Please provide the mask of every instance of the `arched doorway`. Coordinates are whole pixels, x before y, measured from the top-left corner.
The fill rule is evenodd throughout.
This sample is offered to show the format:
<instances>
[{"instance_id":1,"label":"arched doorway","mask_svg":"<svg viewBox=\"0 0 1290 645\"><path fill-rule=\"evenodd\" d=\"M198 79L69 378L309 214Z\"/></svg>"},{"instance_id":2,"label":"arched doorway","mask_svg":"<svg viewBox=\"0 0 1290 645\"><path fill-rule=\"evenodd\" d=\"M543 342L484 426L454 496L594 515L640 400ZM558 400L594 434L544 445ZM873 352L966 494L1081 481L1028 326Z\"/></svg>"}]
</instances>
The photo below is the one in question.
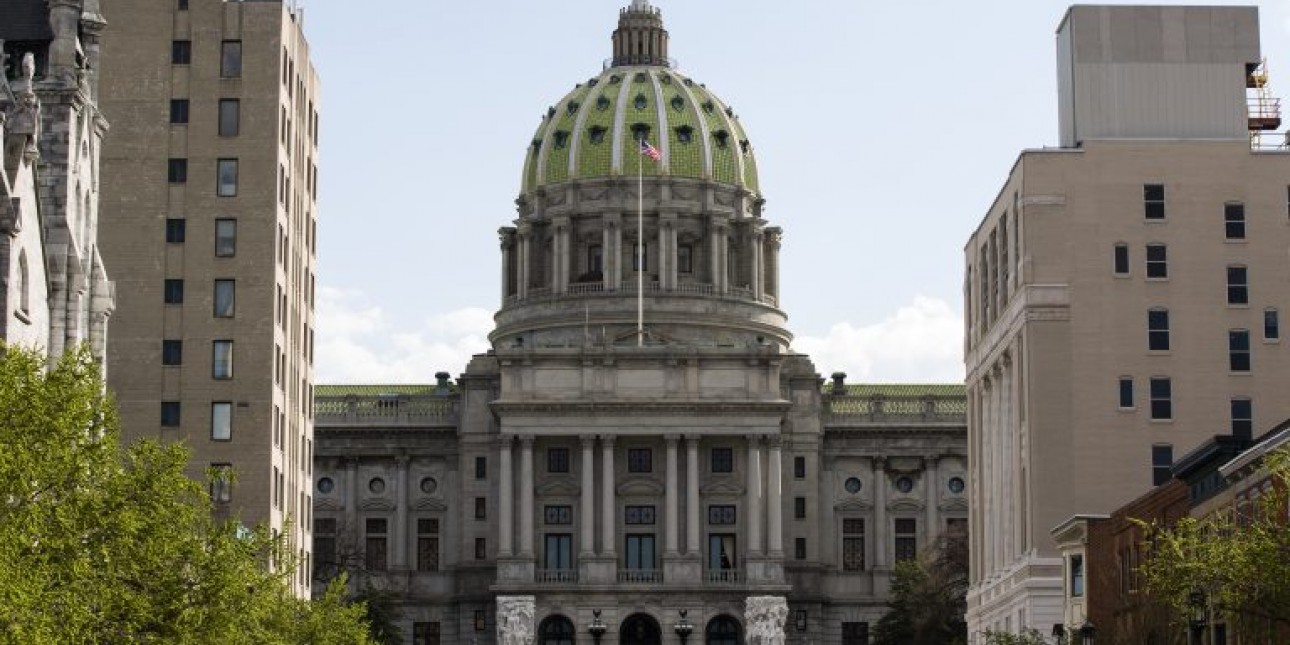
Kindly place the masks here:
<instances>
[{"instance_id":1,"label":"arched doorway","mask_svg":"<svg viewBox=\"0 0 1290 645\"><path fill-rule=\"evenodd\" d=\"M548 616L541 624L538 633L538 645L575 645L575 629L573 624L568 618L558 615Z\"/></svg>"},{"instance_id":2,"label":"arched doorway","mask_svg":"<svg viewBox=\"0 0 1290 645\"><path fill-rule=\"evenodd\" d=\"M738 645L742 642L740 637L741 631L738 621L731 617L723 615L713 618L708 624L705 631L705 645Z\"/></svg>"},{"instance_id":3,"label":"arched doorway","mask_svg":"<svg viewBox=\"0 0 1290 645\"><path fill-rule=\"evenodd\" d=\"M661 634L659 624L651 616L644 614L635 614L630 616L621 624L619 632L619 644L624 645L661 645Z\"/></svg>"}]
</instances>

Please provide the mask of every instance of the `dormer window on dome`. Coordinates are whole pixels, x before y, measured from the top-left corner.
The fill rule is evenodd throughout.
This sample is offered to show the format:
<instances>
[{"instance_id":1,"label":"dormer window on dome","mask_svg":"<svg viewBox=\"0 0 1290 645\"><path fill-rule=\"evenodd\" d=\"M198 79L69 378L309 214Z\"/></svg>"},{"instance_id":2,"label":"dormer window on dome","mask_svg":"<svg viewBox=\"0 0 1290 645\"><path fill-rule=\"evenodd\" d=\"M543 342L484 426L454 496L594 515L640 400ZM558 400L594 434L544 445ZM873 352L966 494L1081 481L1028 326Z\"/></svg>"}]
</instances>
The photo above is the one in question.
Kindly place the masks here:
<instances>
[{"instance_id":1,"label":"dormer window on dome","mask_svg":"<svg viewBox=\"0 0 1290 645\"><path fill-rule=\"evenodd\" d=\"M557 149L562 149L566 147L569 137L569 132L563 130L559 130L554 133L554 144Z\"/></svg>"},{"instance_id":2,"label":"dormer window on dome","mask_svg":"<svg viewBox=\"0 0 1290 645\"><path fill-rule=\"evenodd\" d=\"M670 102L672 108L679 112L683 110L685 105L685 100L678 95L673 97Z\"/></svg>"},{"instance_id":3,"label":"dormer window on dome","mask_svg":"<svg viewBox=\"0 0 1290 645\"><path fill-rule=\"evenodd\" d=\"M691 144L693 137L693 129L687 125L683 125L676 128L675 130L678 142L685 144Z\"/></svg>"},{"instance_id":4,"label":"dormer window on dome","mask_svg":"<svg viewBox=\"0 0 1290 645\"><path fill-rule=\"evenodd\" d=\"M633 134L633 139L639 141L643 139L647 140L649 136L651 128L649 124L643 123L636 123L631 126L631 130Z\"/></svg>"},{"instance_id":5,"label":"dormer window on dome","mask_svg":"<svg viewBox=\"0 0 1290 645\"><path fill-rule=\"evenodd\" d=\"M714 140L715 140L718 147L724 149L728 147L729 143L729 133L724 130L719 130L713 133Z\"/></svg>"},{"instance_id":6,"label":"dormer window on dome","mask_svg":"<svg viewBox=\"0 0 1290 645\"><path fill-rule=\"evenodd\" d=\"M742 139L740 143L742 153L746 155L750 152L750 142L746 139Z\"/></svg>"},{"instance_id":7,"label":"dormer window on dome","mask_svg":"<svg viewBox=\"0 0 1290 645\"><path fill-rule=\"evenodd\" d=\"M603 143L608 128L596 125L598 126L592 126L589 130L589 139L592 144L598 145Z\"/></svg>"},{"instance_id":8,"label":"dormer window on dome","mask_svg":"<svg viewBox=\"0 0 1290 645\"><path fill-rule=\"evenodd\" d=\"M647 76L644 72L639 72L634 75L633 83L643 83L647 81Z\"/></svg>"},{"instance_id":9,"label":"dormer window on dome","mask_svg":"<svg viewBox=\"0 0 1290 645\"><path fill-rule=\"evenodd\" d=\"M644 94L637 94L634 100L634 105L637 110L642 110L646 108L648 104L647 99Z\"/></svg>"},{"instance_id":10,"label":"dormer window on dome","mask_svg":"<svg viewBox=\"0 0 1290 645\"><path fill-rule=\"evenodd\" d=\"M597 98L596 104L596 108L602 111L607 109L610 107L611 103L610 99L603 95Z\"/></svg>"},{"instance_id":11,"label":"dormer window on dome","mask_svg":"<svg viewBox=\"0 0 1290 645\"><path fill-rule=\"evenodd\" d=\"M702 104L702 108L705 112L709 114L713 114L715 110L715 105L710 101L704 101Z\"/></svg>"},{"instance_id":12,"label":"dormer window on dome","mask_svg":"<svg viewBox=\"0 0 1290 645\"><path fill-rule=\"evenodd\" d=\"M566 105L566 110L568 115L572 115L576 113L580 107L580 103L576 101L571 101Z\"/></svg>"}]
</instances>

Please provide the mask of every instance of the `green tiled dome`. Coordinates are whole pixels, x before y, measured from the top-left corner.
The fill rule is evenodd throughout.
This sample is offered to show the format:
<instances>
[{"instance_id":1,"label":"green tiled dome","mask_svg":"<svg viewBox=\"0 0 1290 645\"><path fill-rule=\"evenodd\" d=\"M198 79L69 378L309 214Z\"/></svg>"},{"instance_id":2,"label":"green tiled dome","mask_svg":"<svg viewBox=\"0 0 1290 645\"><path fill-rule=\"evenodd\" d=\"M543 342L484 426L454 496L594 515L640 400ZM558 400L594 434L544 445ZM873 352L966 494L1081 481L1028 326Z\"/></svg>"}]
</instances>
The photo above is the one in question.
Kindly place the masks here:
<instances>
[{"instance_id":1,"label":"green tiled dome","mask_svg":"<svg viewBox=\"0 0 1290 645\"><path fill-rule=\"evenodd\" d=\"M598 76L580 85L548 110L527 149L522 186L522 193L567 181L636 175L641 160L645 176L664 175L709 180L744 187L754 193L759 192L753 149L741 124L732 110L706 88L666 66L612 66ZM662 162L655 162L639 154L637 141L643 131L648 141L662 153Z\"/></svg>"}]
</instances>

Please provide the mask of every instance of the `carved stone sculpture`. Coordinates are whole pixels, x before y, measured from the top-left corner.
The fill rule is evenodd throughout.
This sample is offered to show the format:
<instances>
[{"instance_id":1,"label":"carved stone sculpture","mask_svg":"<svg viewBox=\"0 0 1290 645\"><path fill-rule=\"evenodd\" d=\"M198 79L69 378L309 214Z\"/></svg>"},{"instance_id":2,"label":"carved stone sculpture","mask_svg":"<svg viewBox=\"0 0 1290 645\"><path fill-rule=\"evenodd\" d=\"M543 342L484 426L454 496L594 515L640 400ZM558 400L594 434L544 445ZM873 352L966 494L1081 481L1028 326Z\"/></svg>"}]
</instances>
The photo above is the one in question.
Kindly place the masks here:
<instances>
[{"instance_id":1,"label":"carved stone sculpture","mask_svg":"<svg viewBox=\"0 0 1290 645\"><path fill-rule=\"evenodd\" d=\"M785 598L778 596L751 596L746 599L745 621L748 645L784 645L785 641L784 627L788 614L788 610Z\"/></svg>"},{"instance_id":2,"label":"carved stone sculpture","mask_svg":"<svg viewBox=\"0 0 1290 645\"><path fill-rule=\"evenodd\" d=\"M534 621L535 609L535 596L498 596L497 601L497 632L499 645L532 645L535 637Z\"/></svg>"}]
</instances>

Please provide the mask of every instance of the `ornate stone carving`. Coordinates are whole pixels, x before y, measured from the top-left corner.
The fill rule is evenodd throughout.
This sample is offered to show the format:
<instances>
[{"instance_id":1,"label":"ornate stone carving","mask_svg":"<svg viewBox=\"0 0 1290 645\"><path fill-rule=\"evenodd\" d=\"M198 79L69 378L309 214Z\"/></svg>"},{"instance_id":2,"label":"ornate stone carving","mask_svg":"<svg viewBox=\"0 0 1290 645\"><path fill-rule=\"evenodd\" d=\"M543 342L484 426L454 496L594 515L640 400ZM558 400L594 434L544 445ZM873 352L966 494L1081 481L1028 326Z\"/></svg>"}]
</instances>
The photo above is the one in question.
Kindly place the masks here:
<instances>
[{"instance_id":1,"label":"ornate stone carving","mask_svg":"<svg viewBox=\"0 0 1290 645\"><path fill-rule=\"evenodd\" d=\"M535 632L534 628L535 596L497 596L497 641L499 645L530 645L534 643Z\"/></svg>"},{"instance_id":2,"label":"ornate stone carving","mask_svg":"<svg viewBox=\"0 0 1290 645\"><path fill-rule=\"evenodd\" d=\"M751 596L746 599L745 622L747 629L747 645L784 645L785 641L784 627L788 613L785 597L773 596Z\"/></svg>"}]
</instances>

